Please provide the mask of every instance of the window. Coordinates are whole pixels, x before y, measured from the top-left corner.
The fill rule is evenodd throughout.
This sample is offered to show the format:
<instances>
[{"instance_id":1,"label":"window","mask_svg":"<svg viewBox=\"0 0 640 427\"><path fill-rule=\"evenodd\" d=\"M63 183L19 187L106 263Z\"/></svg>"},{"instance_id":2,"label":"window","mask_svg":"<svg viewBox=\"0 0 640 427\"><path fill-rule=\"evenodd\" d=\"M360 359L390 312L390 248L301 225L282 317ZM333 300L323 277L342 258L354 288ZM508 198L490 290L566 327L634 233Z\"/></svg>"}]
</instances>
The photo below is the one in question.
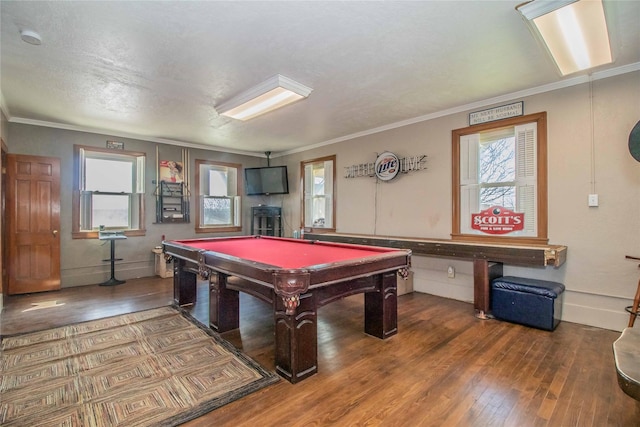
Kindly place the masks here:
<instances>
[{"instance_id":1,"label":"window","mask_svg":"<svg viewBox=\"0 0 640 427\"><path fill-rule=\"evenodd\" d=\"M453 172L453 221L452 238L460 240L494 240L500 242L547 243L547 220L546 113L540 113L454 130L452 134Z\"/></svg>"},{"instance_id":2,"label":"window","mask_svg":"<svg viewBox=\"0 0 640 427\"><path fill-rule=\"evenodd\" d=\"M74 154L76 172L74 177L73 238L95 238L100 227L115 230L124 230L126 235L144 235L144 184L145 154L125 151L117 151L75 145Z\"/></svg>"},{"instance_id":3,"label":"window","mask_svg":"<svg viewBox=\"0 0 640 427\"><path fill-rule=\"evenodd\" d=\"M335 169L336 155L322 158L301 162L302 192L302 210L303 214L302 223L306 229L312 229L335 230Z\"/></svg>"},{"instance_id":4,"label":"window","mask_svg":"<svg viewBox=\"0 0 640 427\"><path fill-rule=\"evenodd\" d=\"M196 232L218 232L241 231L241 211L240 185L238 177L241 170L241 165L200 160L196 160L196 192L198 196L198 208L196 218Z\"/></svg>"}]
</instances>

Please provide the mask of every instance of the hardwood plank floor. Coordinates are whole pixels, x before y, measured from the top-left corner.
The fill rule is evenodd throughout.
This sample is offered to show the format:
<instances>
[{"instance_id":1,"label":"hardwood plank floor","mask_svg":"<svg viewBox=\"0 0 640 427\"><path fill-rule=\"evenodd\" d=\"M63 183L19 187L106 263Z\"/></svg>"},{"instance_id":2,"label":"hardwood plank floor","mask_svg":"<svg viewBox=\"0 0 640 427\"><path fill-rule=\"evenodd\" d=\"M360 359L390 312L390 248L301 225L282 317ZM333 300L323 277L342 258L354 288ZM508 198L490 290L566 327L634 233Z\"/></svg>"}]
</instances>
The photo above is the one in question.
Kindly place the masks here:
<instances>
[{"instance_id":1,"label":"hardwood plank floor","mask_svg":"<svg viewBox=\"0 0 640 427\"><path fill-rule=\"evenodd\" d=\"M625 395L617 385L611 345L620 333L563 321L553 333L493 320L482 321L475 318L471 304L413 292L398 298L399 334L384 341L363 334L363 295L357 295L325 306L319 311L318 340L319 374L295 385L282 381L185 424L190 427L219 426L502 426L640 426L640 403ZM114 287L86 286L45 293L5 297L5 308L0 316L0 334L7 335L35 330L171 304L173 279L142 278ZM241 294L241 328L221 335L266 368L274 371L273 321L270 307L255 298ZM206 282L198 285L198 302L190 311L203 323L208 323L208 296ZM24 311L51 300L63 305Z\"/></svg>"}]
</instances>

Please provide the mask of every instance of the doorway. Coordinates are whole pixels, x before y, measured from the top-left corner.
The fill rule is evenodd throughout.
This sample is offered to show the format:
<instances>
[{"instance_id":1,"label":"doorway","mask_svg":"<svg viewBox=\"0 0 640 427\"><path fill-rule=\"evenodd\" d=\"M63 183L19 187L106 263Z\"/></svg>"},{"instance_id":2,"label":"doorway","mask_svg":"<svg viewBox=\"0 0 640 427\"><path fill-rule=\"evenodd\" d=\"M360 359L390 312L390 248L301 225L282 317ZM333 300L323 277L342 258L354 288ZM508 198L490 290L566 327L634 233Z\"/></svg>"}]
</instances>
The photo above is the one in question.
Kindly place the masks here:
<instances>
[{"instance_id":1,"label":"doorway","mask_svg":"<svg viewBox=\"0 0 640 427\"><path fill-rule=\"evenodd\" d=\"M0 206L1 210L0 231L0 269L1 273L0 282L0 312L3 307L3 300L2 296L6 293L7 281L7 272L6 267L7 263L6 250L6 245L5 220L6 216L5 212L6 176L6 160L8 149L4 141L0 138L1 151L0 164L1 173L0 180Z\"/></svg>"}]
</instances>

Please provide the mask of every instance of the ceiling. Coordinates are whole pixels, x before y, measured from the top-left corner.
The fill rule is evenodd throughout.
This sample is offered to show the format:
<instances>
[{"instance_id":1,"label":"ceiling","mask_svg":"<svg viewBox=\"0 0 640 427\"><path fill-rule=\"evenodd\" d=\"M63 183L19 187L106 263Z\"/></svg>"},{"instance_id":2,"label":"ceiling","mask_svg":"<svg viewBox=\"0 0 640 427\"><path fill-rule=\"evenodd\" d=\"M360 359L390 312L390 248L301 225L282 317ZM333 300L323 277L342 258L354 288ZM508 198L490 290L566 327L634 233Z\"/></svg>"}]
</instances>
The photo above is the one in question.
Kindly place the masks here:
<instances>
[{"instance_id":1,"label":"ceiling","mask_svg":"<svg viewBox=\"0 0 640 427\"><path fill-rule=\"evenodd\" d=\"M96 1L0 1L1 25L0 63L2 108L10 122L37 124L216 149L262 156L266 150L274 153L293 152L453 111L485 105L528 90L576 81L576 75L562 78L544 49L537 42L515 8L523 0L509 1L328 2ZM217 115L215 106L279 73L314 89L308 99L246 122ZM640 1L605 1L605 6L615 63L595 71L640 69ZM40 34L43 43L37 47L21 41L19 31L28 28Z\"/></svg>"}]
</instances>

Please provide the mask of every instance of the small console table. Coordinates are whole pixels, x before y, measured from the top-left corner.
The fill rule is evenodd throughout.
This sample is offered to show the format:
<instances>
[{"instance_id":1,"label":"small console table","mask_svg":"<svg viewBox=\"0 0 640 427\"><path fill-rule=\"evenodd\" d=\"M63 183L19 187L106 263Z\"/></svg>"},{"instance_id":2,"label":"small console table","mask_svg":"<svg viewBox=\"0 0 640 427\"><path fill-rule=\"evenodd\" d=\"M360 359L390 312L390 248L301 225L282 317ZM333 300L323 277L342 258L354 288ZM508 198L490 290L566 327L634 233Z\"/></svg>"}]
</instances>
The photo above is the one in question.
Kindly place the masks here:
<instances>
[{"instance_id":1,"label":"small console table","mask_svg":"<svg viewBox=\"0 0 640 427\"><path fill-rule=\"evenodd\" d=\"M123 280L119 280L115 278L115 261L119 261L123 258L115 258L115 241L117 240L128 239L122 232L107 232L99 231L99 240L110 240L110 259L104 259L105 262L109 261L111 274L108 280L100 284L100 286L112 286L122 284L127 282Z\"/></svg>"}]
</instances>

